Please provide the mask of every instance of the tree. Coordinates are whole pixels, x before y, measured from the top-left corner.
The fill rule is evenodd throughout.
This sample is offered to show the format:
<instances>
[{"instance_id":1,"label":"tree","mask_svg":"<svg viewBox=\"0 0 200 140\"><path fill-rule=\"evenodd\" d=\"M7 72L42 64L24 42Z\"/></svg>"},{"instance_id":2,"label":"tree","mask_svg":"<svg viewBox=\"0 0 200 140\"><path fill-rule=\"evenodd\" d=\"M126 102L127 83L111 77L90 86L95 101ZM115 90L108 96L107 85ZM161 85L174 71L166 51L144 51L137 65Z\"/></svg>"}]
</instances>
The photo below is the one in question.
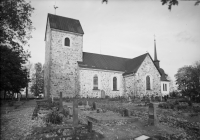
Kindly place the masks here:
<instances>
[{"instance_id":1,"label":"tree","mask_svg":"<svg viewBox=\"0 0 200 140\"><path fill-rule=\"evenodd\" d=\"M21 65L25 63L24 59L21 56L20 58L19 52L15 51L13 51L5 46L1 46L0 49L1 61L0 65L1 73L0 84L1 82L0 90L9 91L10 91L13 93L19 93L21 89L25 87L26 86L27 78L27 69L22 67Z\"/></svg>"},{"instance_id":2,"label":"tree","mask_svg":"<svg viewBox=\"0 0 200 140\"><path fill-rule=\"evenodd\" d=\"M167 5L168 3L168 9L171 10L172 6L178 5L178 0L161 0L162 4L163 5ZM194 5L196 6L200 4L200 0L197 0ZM187 0L185 0L183 0L185 1ZM188 0L189 1L191 0Z\"/></svg>"},{"instance_id":3,"label":"tree","mask_svg":"<svg viewBox=\"0 0 200 140\"><path fill-rule=\"evenodd\" d=\"M20 89L25 87L28 78L27 77L27 70L23 66L26 62L30 56L29 52L24 50L23 48L27 43L27 42L31 37L31 33L32 29L33 29L31 20L30 19L32 11L33 13L34 8L31 7L30 3L28 3L24 0L2 0L0 3L0 40L1 58L0 62L1 70L1 86L0 90L15 92L20 92Z\"/></svg>"},{"instance_id":4,"label":"tree","mask_svg":"<svg viewBox=\"0 0 200 140\"><path fill-rule=\"evenodd\" d=\"M179 68L177 74L175 75L176 81L177 86L178 84L178 89L181 90L184 95L189 97L193 99L194 100L198 98L199 101L200 95L200 61L198 62L197 62L192 66L185 66L181 68Z\"/></svg>"},{"instance_id":5,"label":"tree","mask_svg":"<svg viewBox=\"0 0 200 140\"><path fill-rule=\"evenodd\" d=\"M38 62L38 63L35 64L35 72L32 76L32 81L31 92L33 92L35 96L40 96L38 95L44 93L44 72L42 68L42 64Z\"/></svg>"}]
</instances>

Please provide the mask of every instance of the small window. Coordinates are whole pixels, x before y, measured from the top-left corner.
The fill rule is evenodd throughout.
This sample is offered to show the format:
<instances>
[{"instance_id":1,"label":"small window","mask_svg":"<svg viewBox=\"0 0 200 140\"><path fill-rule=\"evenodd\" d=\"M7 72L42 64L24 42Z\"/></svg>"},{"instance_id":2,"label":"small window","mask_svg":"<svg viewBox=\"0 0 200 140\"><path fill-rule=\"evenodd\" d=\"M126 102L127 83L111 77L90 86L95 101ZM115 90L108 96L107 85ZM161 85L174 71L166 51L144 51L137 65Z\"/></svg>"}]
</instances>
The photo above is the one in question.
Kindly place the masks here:
<instances>
[{"instance_id":1,"label":"small window","mask_svg":"<svg viewBox=\"0 0 200 140\"><path fill-rule=\"evenodd\" d=\"M167 91L167 84L165 84L165 91Z\"/></svg>"},{"instance_id":2,"label":"small window","mask_svg":"<svg viewBox=\"0 0 200 140\"><path fill-rule=\"evenodd\" d=\"M151 86L150 83L150 76L147 76L146 79L146 90L150 90L151 89L150 86Z\"/></svg>"},{"instance_id":3,"label":"small window","mask_svg":"<svg viewBox=\"0 0 200 140\"><path fill-rule=\"evenodd\" d=\"M94 90L98 90L98 76L96 74L93 78L93 88Z\"/></svg>"},{"instance_id":4,"label":"small window","mask_svg":"<svg viewBox=\"0 0 200 140\"><path fill-rule=\"evenodd\" d=\"M165 91L165 84L163 84L163 91Z\"/></svg>"},{"instance_id":5,"label":"small window","mask_svg":"<svg viewBox=\"0 0 200 140\"><path fill-rule=\"evenodd\" d=\"M64 45L66 46L70 46L70 40L67 36L64 41Z\"/></svg>"},{"instance_id":6,"label":"small window","mask_svg":"<svg viewBox=\"0 0 200 140\"><path fill-rule=\"evenodd\" d=\"M113 77L113 90L117 90L117 78L115 77Z\"/></svg>"}]
</instances>

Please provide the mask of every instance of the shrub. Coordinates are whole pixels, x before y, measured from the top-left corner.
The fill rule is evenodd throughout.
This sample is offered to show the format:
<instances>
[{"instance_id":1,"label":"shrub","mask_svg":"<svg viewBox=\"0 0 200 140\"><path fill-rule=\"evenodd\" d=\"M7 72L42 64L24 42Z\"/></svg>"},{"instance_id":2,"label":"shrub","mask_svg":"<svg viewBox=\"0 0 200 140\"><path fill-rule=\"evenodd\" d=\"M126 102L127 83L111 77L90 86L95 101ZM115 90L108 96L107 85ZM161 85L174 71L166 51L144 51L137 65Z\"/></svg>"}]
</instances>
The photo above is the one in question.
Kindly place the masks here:
<instances>
[{"instance_id":1,"label":"shrub","mask_svg":"<svg viewBox=\"0 0 200 140\"><path fill-rule=\"evenodd\" d=\"M53 124L58 124L62 123L63 117L64 117L63 114L62 114L55 110L53 110L53 111L48 114L47 113L46 122L50 123L49 122Z\"/></svg>"},{"instance_id":2,"label":"shrub","mask_svg":"<svg viewBox=\"0 0 200 140\"><path fill-rule=\"evenodd\" d=\"M200 106L193 106L192 108L194 112L198 113L199 111L200 113Z\"/></svg>"},{"instance_id":3,"label":"shrub","mask_svg":"<svg viewBox=\"0 0 200 140\"><path fill-rule=\"evenodd\" d=\"M81 102L80 100L78 103L79 106L82 106L83 104L82 100Z\"/></svg>"}]
</instances>

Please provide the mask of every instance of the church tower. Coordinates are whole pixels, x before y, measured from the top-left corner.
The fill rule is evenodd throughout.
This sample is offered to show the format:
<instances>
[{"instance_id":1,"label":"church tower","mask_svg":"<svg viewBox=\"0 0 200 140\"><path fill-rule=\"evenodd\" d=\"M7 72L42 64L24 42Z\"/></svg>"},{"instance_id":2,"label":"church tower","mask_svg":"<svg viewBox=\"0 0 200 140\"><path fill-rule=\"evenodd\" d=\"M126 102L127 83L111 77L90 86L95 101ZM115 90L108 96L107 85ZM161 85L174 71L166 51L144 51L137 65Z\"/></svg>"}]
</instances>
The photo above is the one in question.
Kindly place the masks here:
<instances>
[{"instance_id":1,"label":"church tower","mask_svg":"<svg viewBox=\"0 0 200 140\"><path fill-rule=\"evenodd\" d=\"M78 71L78 66L77 61L82 61L83 39L83 35L84 33L80 23L79 20L69 18L51 14L48 14L47 18L45 38L45 54L44 77L44 87L45 97L48 97L47 98L51 96L56 97L58 97L60 92L64 93L63 94L63 97L72 97L77 93L79 92Z\"/></svg>"},{"instance_id":2,"label":"church tower","mask_svg":"<svg viewBox=\"0 0 200 140\"><path fill-rule=\"evenodd\" d=\"M160 68L159 63L160 62L157 58L156 44L156 41L154 37L154 62L157 68L159 69Z\"/></svg>"}]
</instances>

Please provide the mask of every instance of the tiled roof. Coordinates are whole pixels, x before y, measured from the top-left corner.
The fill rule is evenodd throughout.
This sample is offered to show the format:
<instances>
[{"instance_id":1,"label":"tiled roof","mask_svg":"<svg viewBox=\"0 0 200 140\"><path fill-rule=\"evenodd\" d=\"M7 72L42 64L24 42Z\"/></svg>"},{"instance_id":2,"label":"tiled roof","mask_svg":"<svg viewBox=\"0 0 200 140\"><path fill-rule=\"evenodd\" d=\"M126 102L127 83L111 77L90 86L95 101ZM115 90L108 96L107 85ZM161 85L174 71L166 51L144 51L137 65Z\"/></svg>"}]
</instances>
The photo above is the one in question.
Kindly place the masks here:
<instances>
[{"instance_id":1,"label":"tiled roof","mask_svg":"<svg viewBox=\"0 0 200 140\"><path fill-rule=\"evenodd\" d=\"M83 52L83 62L78 62L79 67L86 68L98 69L107 70L119 71L124 72L123 75L127 75L129 74L136 73L138 69L148 54L152 60L150 55L147 53L132 59L118 57L106 55L90 53L86 52ZM159 70L158 70L160 74L161 74Z\"/></svg>"},{"instance_id":2,"label":"tiled roof","mask_svg":"<svg viewBox=\"0 0 200 140\"><path fill-rule=\"evenodd\" d=\"M79 21L79 20L69 18L56 15L50 14L48 14L48 16L50 24L50 28L62 30L71 32L75 33L84 34L83 30Z\"/></svg>"},{"instance_id":3,"label":"tiled roof","mask_svg":"<svg viewBox=\"0 0 200 140\"><path fill-rule=\"evenodd\" d=\"M130 73L134 73L137 72L138 69L148 54L147 52L146 54L144 54L140 56L139 56L127 61L126 64L126 70L125 75Z\"/></svg>"},{"instance_id":4,"label":"tiled roof","mask_svg":"<svg viewBox=\"0 0 200 140\"><path fill-rule=\"evenodd\" d=\"M120 71L125 72L125 63L130 59L118 57L105 55L91 53L83 52L83 62L78 62L79 66L81 67L97 69L109 70Z\"/></svg>"}]
</instances>

